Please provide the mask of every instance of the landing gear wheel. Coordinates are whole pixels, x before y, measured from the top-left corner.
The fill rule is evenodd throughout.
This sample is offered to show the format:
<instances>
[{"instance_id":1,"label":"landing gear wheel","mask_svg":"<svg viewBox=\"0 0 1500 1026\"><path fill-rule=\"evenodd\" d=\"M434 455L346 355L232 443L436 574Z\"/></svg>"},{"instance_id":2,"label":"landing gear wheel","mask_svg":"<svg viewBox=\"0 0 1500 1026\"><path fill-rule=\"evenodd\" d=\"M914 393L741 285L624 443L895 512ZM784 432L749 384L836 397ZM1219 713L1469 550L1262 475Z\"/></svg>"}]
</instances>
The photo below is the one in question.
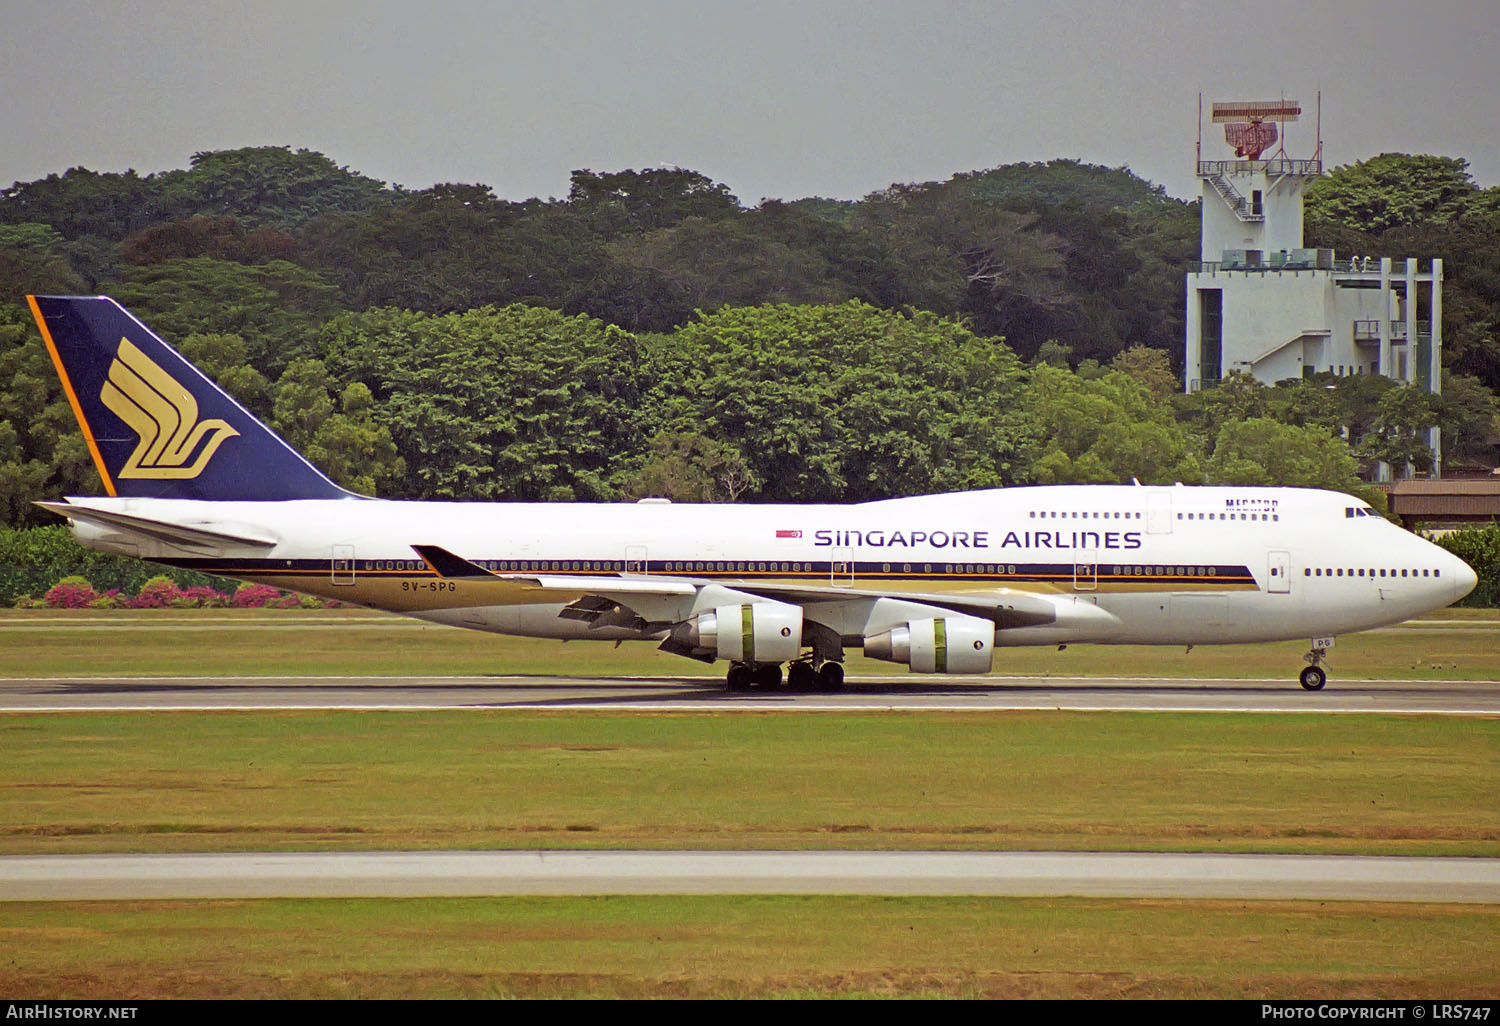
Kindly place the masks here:
<instances>
[{"instance_id":1,"label":"landing gear wheel","mask_svg":"<svg viewBox=\"0 0 1500 1026\"><path fill-rule=\"evenodd\" d=\"M1327 673L1320 667L1313 664L1302 669L1299 679L1302 687L1310 691L1317 691L1323 689L1327 680Z\"/></svg>"},{"instance_id":2,"label":"landing gear wheel","mask_svg":"<svg viewBox=\"0 0 1500 1026\"><path fill-rule=\"evenodd\" d=\"M753 673L754 684L764 688L778 688L782 682L782 671L779 664L764 664L756 667Z\"/></svg>"},{"instance_id":3,"label":"landing gear wheel","mask_svg":"<svg viewBox=\"0 0 1500 1026\"><path fill-rule=\"evenodd\" d=\"M787 684L791 690L800 692L811 691L818 685L819 677L808 662L797 662L789 665L787 669Z\"/></svg>"},{"instance_id":4,"label":"landing gear wheel","mask_svg":"<svg viewBox=\"0 0 1500 1026\"><path fill-rule=\"evenodd\" d=\"M829 661L822 664L817 673L819 689L826 692L834 692L842 690L844 685L844 668L840 663Z\"/></svg>"},{"instance_id":5,"label":"landing gear wheel","mask_svg":"<svg viewBox=\"0 0 1500 1026\"><path fill-rule=\"evenodd\" d=\"M727 675L727 683L729 690L736 691L747 690L753 682L754 675L751 667L741 663L735 663L730 666Z\"/></svg>"}]
</instances>

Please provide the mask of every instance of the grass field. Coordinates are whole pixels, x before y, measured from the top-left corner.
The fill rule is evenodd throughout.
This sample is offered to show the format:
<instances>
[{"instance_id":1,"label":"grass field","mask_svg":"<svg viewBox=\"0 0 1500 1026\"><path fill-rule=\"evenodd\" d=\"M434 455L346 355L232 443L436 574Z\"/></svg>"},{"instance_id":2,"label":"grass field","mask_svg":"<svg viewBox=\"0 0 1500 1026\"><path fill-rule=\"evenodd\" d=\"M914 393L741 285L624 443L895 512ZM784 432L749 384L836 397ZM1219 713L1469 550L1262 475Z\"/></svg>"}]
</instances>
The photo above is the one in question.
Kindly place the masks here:
<instances>
[{"instance_id":1,"label":"grass field","mask_svg":"<svg viewBox=\"0 0 1500 1026\"><path fill-rule=\"evenodd\" d=\"M723 669L659 652L650 644L539 641L431 625L391 615L346 609L313 612L256 610L0 611L0 677L191 675L509 675L722 677ZM1330 659L1331 679L1500 679L1500 612L1450 609L1400 627L1340 637ZM996 673L1021 675L1264 678L1295 680L1308 646L1306 641L1253 645L1174 647L1072 645L1067 648L1001 648L996 655ZM903 666L866 659L851 649L849 674L911 677Z\"/></svg>"},{"instance_id":2,"label":"grass field","mask_svg":"<svg viewBox=\"0 0 1500 1026\"><path fill-rule=\"evenodd\" d=\"M1022 712L821 714L656 714L457 710L412 712L259 712L0 715L0 853L36 852L464 848L705 848L1110 849L1245 852L1500 855L1500 719L1287 715Z\"/></svg>"},{"instance_id":3,"label":"grass field","mask_svg":"<svg viewBox=\"0 0 1500 1026\"><path fill-rule=\"evenodd\" d=\"M1500 910L1495 907L1372 903L1055 900L972 898L758 897L236 901L0 905L0 992L11 998L112 998L789 997L807 996L1065 998L1492 999L1500 995Z\"/></svg>"},{"instance_id":4,"label":"grass field","mask_svg":"<svg viewBox=\"0 0 1500 1026\"><path fill-rule=\"evenodd\" d=\"M1439 717L1021 712L816 715L478 712L0 714L0 853L420 848L1030 848L1500 855L1500 719ZM794 996L1500 998L1500 907L1393 903L728 896L413 900L0 903L0 992L12 998L621 996L634 997ZM538 644L347 611L316 612L0 613L0 676L544 674L678 676L712 671L640 646ZM1451 609L1418 626L1339 639L1332 687L1341 678L1497 678L1500 618ZM1088 647L1002 651L1003 672L1069 675L1287 677L1301 664L1302 644L1178 650ZM905 670L855 659L852 675Z\"/></svg>"}]
</instances>

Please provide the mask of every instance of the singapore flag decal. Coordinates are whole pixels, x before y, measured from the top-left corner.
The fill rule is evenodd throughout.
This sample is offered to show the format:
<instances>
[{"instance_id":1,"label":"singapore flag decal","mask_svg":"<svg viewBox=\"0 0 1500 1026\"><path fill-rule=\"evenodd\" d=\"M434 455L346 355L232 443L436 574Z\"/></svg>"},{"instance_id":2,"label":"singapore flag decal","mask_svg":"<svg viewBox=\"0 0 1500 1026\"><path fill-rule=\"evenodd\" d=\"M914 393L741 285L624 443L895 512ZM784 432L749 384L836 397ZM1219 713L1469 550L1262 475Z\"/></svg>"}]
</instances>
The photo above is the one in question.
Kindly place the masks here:
<instances>
[{"instance_id":1,"label":"singapore flag decal","mask_svg":"<svg viewBox=\"0 0 1500 1026\"><path fill-rule=\"evenodd\" d=\"M802 536L802 530L786 529L778 529L775 534L776 539L800 539Z\"/></svg>"}]
</instances>

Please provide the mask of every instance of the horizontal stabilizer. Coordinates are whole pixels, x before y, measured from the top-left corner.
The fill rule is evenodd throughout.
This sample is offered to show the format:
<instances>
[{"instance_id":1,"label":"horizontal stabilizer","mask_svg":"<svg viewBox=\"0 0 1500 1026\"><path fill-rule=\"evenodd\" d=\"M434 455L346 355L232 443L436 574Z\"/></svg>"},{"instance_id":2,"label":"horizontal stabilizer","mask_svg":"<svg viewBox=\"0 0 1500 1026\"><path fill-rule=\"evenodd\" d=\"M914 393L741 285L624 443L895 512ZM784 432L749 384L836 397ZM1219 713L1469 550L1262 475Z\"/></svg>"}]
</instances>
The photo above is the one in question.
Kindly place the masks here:
<instances>
[{"instance_id":1,"label":"horizontal stabilizer","mask_svg":"<svg viewBox=\"0 0 1500 1026\"><path fill-rule=\"evenodd\" d=\"M233 531L225 528L229 525L184 524L103 510L70 502L36 502L38 506L73 521L83 521L103 528L116 530L173 546L215 550L231 547L271 548L278 544L278 539L253 532L249 525L234 525Z\"/></svg>"}]
</instances>

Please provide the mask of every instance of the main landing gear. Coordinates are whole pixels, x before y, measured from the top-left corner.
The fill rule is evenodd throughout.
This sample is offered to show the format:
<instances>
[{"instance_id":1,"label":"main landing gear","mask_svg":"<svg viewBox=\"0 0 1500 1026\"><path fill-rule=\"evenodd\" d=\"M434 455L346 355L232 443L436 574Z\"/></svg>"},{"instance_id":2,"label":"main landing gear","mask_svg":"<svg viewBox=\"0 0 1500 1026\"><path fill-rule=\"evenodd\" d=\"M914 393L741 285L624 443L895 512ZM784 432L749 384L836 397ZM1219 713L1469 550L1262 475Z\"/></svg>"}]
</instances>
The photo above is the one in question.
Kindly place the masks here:
<instances>
[{"instance_id":1,"label":"main landing gear","mask_svg":"<svg viewBox=\"0 0 1500 1026\"><path fill-rule=\"evenodd\" d=\"M816 691L829 692L841 690L844 682L844 667L836 661L825 660L815 669L811 661L804 659L788 664L785 682L791 691ZM782 670L778 664L760 664L732 663L728 671L727 678L728 688L733 691L747 690L753 686L770 689L782 685Z\"/></svg>"},{"instance_id":2,"label":"main landing gear","mask_svg":"<svg viewBox=\"0 0 1500 1026\"><path fill-rule=\"evenodd\" d=\"M1333 645L1333 638L1317 638L1312 640L1312 647L1305 657L1309 663L1301 672L1299 676L1300 685L1306 690L1313 691L1322 690L1327 681L1327 674L1321 665L1328 651Z\"/></svg>"}]
</instances>

